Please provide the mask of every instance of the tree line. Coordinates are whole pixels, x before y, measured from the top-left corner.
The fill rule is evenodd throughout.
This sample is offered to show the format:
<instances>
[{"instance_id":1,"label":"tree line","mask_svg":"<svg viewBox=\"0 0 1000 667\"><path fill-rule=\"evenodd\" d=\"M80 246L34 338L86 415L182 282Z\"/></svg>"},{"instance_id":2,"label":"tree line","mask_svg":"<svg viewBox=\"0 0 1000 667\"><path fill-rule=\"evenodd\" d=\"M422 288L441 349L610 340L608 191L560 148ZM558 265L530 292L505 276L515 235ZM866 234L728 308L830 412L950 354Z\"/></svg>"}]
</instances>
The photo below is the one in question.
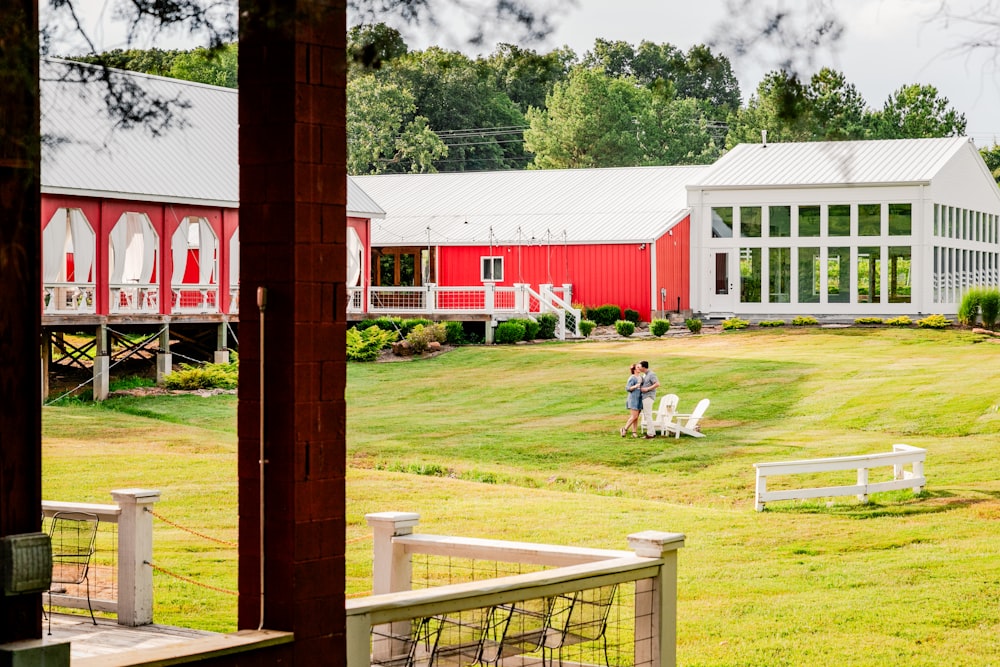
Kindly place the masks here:
<instances>
[{"instance_id":1,"label":"tree line","mask_svg":"<svg viewBox=\"0 0 1000 667\"><path fill-rule=\"evenodd\" d=\"M729 59L703 44L684 50L666 43L596 40L592 49L580 56L566 46L545 53L502 42L487 56L474 57L436 47L411 51L397 30L380 23L352 27L348 37L350 55L347 97L348 170L350 174L696 164L709 164L735 144L760 141L764 129L769 141L804 141L961 136L967 120L931 85L909 84L896 89L878 108L873 108L841 72L825 67L806 81L783 71L768 72L744 104ZM164 51L156 49L107 52L84 60L119 68L236 88L238 45L231 44L220 50ZM983 149L991 168L999 167L1000 148Z\"/></svg>"}]
</instances>

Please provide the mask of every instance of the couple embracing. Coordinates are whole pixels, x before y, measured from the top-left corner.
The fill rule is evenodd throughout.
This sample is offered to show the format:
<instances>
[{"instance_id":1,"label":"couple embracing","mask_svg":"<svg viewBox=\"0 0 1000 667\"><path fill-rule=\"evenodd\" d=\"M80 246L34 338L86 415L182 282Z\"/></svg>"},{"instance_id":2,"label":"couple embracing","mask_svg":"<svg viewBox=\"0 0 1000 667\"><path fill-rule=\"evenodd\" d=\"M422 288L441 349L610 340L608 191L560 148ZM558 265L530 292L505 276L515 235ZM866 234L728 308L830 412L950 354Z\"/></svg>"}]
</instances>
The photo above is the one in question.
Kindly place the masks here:
<instances>
[{"instance_id":1,"label":"couple embracing","mask_svg":"<svg viewBox=\"0 0 1000 667\"><path fill-rule=\"evenodd\" d=\"M646 426L646 433L645 438L655 438L652 413L656 395L656 390L660 385L656 374L649 369L648 361L640 361L630 366L630 376L626 385L627 399L626 406L630 412L629 418L625 425L620 430L621 437L626 437L627 431L631 429L632 437L639 437L637 430L639 425L640 414L645 420Z\"/></svg>"}]
</instances>

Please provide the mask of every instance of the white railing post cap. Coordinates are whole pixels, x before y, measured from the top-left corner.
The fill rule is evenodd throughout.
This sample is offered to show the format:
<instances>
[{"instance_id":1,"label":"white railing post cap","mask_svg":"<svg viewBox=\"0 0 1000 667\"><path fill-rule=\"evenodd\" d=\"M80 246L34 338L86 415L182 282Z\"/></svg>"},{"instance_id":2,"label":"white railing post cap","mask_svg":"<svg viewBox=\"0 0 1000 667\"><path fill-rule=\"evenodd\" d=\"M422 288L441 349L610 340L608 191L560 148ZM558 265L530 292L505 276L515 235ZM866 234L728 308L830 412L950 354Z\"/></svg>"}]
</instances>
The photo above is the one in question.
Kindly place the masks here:
<instances>
[{"instance_id":1,"label":"white railing post cap","mask_svg":"<svg viewBox=\"0 0 1000 667\"><path fill-rule=\"evenodd\" d=\"M160 490L155 490L133 488L135 489L125 489L113 490L110 492L113 498L117 501L128 498L141 502L156 502L160 500Z\"/></svg>"},{"instance_id":2,"label":"white railing post cap","mask_svg":"<svg viewBox=\"0 0 1000 667\"><path fill-rule=\"evenodd\" d=\"M377 524L385 524L389 523L393 524L396 530L407 528L413 528L419 521L419 514L410 512L379 512L364 515L369 526L374 526Z\"/></svg>"},{"instance_id":3,"label":"white railing post cap","mask_svg":"<svg viewBox=\"0 0 1000 667\"><path fill-rule=\"evenodd\" d=\"M628 546L635 552L637 556L655 558L661 557L664 553L676 550L684 546L685 535L680 533L673 533L651 530L627 535Z\"/></svg>"}]
</instances>

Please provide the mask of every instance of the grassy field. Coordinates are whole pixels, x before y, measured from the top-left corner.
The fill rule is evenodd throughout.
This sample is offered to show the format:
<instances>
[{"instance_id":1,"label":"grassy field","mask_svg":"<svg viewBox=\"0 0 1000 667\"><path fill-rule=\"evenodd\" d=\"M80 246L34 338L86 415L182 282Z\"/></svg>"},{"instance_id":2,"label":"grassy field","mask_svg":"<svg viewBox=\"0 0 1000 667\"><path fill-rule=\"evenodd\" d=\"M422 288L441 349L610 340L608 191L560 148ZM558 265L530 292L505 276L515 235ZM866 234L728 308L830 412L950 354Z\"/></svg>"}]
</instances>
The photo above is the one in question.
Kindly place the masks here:
<instances>
[{"instance_id":1,"label":"grassy field","mask_svg":"<svg viewBox=\"0 0 1000 667\"><path fill-rule=\"evenodd\" d=\"M420 531L624 549L626 534L649 528L687 534L680 556L678 660L680 665L1000 665L1000 483L996 458L1000 416L1000 345L970 332L855 329L753 331L696 337L460 349L432 359L391 364L352 364L348 371L348 594L370 590L370 542L363 514L374 511L415 511L421 513ZM98 408L81 404L44 409L44 497L108 503L107 490L130 485L162 489L159 513L224 540L236 540L234 400L226 396L118 399ZM763 513L753 512L753 462L889 451L897 441L927 448L927 491L916 499L908 491L877 495L866 506L850 498L773 504ZM649 359L665 390L679 394L683 410L705 396L711 400L702 439L621 440L616 431L625 418L623 387L630 361ZM235 551L157 523L155 554L163 566L222 588L235 589ZM156 575L156 621L228 630L234 623L235 598Z\"/></svg>"}]
</instances>

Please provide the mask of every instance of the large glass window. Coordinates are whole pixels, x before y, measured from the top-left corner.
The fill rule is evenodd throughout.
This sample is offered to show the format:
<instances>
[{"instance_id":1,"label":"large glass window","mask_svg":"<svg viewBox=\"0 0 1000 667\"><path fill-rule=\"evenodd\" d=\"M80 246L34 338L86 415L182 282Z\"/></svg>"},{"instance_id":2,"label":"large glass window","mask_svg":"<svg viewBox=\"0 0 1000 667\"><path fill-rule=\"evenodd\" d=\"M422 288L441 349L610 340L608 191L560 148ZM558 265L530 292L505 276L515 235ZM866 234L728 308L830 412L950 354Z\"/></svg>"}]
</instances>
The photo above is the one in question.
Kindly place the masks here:
<instances>
[{"instance_id":1,"label":"large glass window","mask_svg":"<svg viewBox=\"0 0 1000 667\"><path fill-rule=\"evenodd\" d=\"M760 238L762 234L762 207L741 207L740 212L740 236L744 238Z\"/></svg>"},{"instance_id":2,"label":"large glass window","mask_svg":"<svg viewBox=\"0 0 1000 667\"><path fill-rule=\"evenodd\" d=\"M761 248L741 248L740 253L740 301L744 303L761 303L761 285L762 279Z\"/></svg>"},{"instance_id":3,"label":"large glass window","mask_svg":"<svg viewBox=\"0 0 1000 667\"><path fill-rule=\"evenodd\" d=\"M816 237L820 236L820 206L800 206L798 209L798 236L803 237Z\"/></svg>"},{"instance_id":4,"label":"large glass window","mask_svg":"<svg viewBox=\"0 0 1000 667\"><path fill-rule=\"evenodd\" d=\"M712 238L731 238L733 235L733 207L714 207L711 209L712 227Z\"/></svg>"},{"instance_id":5,"label":"large glass window","mask_svg":"<svg viewBox=\"0 0 1000 667\"><path fill-rule=\"evenodd\" d=\"M851 218L850 205L830 205L828 208L828 232L829 236L850 236L851 233L850 216Z\"/></svg>"},{"instance_id":6,"label":"large glass window","mask_svg":"<svg viewBox=\"0 0 1000 667\"><path fill-rule=\"evenodd\" d=\"M888 251L889 263L889 290L888 299L890 303L911 303L911 247L889 247Z\"/></svg>"},{"instance_id":7,"label":"large glass window","mask_svg":"<svg viewBox=\"0 0 1000 667\"><path fill-rule=\"evenodd\" d=\"M828 249L828 258L826 270L828 303L850 303L850 295L851 256L849 247L834 247Z\"/></svg>"},{"instance_id":8,"label":"large glass window","mask_svg":"<svg viewBox=\"0 0 1000 667\"><path fill-rule=\"evenodd\" d=\"M911 204L889 204L888 211L889 235L910 235L912 228L911 220L912 216L912 208Z\"/></svg>"},{"instance_id":9,"label":"large glass window","mask_svg":"<svg viewBox=\"0 0 1000 667\"><path fill-rule=\"evenodd\" d=\"M941 236L941 226L940 222L941 214L941 206L935 203L934 208L933 233L937 236Z\"/></svg>"},{"instance_id":10,"label":"large glass window","mask_svg":"<svg viewBox=\"0 0 1000 667\"><path fill-rule=\"evenodd\" d=\"M858 247L857 286L857 303L880 303L881 287L880 282L881 260L881 249L876 246L871 247Z\"/></svg>"},{"instance_id":11,"label":"large glass window","mask_svg":"<svg viewBox=\"0 0 1000 667\"><path fill-rule=\"evenodd\" d=\"M769 209L769 235L772 237L789 237L791 234L791 206L771 206Z\"/></svg>"},{"instance_id":12,"label":"large glass window","mask_svg":"<svg viewBox=\"0 0 1000 667\"><path fill-rule=\"evenodd\" d=\"M803 303L818 303L820 299L821 282L822 273L819 248L811 247L804 247L798 249L798 302Z\"/></svg>"},{"instance_id":13,"label":"large glass window","mask_svg":"<svg viewBox=\"0 0 1000 667\"><path fill-rule=\"evenodd\" d=\"M858 236L881 236L881 204L860 204L858 207Z\"/></svg>"},{"instance_id":14,"label":"large glass window","mask_svg":"<svg viewBox=\"0 0 1000 667\"><path fill-rule=\"evenodd\" d=\"M790 303L791 277L791 248L770 248L769 253L769 303Z\"/></svg>"}]
</instances>

